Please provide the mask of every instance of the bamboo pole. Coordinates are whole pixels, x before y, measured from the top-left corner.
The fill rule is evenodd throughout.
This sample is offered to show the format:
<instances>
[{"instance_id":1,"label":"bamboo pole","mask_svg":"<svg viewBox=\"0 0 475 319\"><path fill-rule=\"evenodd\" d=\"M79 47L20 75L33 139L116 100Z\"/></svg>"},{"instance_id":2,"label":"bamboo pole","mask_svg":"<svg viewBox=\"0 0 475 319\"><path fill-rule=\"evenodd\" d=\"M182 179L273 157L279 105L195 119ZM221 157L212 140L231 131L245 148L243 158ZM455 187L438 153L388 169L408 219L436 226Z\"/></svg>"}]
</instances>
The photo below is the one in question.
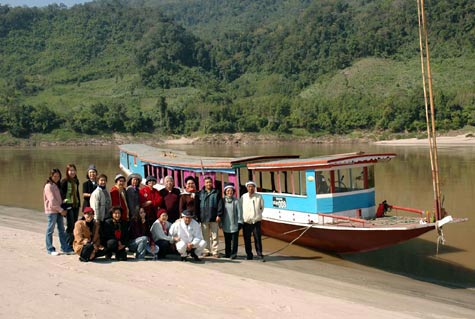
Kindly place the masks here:
<instances>
[{"instance_id":1,"label":"bamboo pole","mask_svg":"<svg viewBox=\"0 0 475 319\"><path fill-rule=\"evenodd\" d=\"M424 0L417 0L418 8L419 33L421 54L421 64L424 92L424 97L426 112L427 131L429 144L434 196L434 201L435 215L437 220L441 219L441 197L437 149L435 120L435 108L433 95L432 78L430 63L430 55L426 22L425 13L425 7ZM429 93L429 98L430 102L427 101L427 86ZM427 73L423 70L427 68Z\"/></svg>"}]
</instances>

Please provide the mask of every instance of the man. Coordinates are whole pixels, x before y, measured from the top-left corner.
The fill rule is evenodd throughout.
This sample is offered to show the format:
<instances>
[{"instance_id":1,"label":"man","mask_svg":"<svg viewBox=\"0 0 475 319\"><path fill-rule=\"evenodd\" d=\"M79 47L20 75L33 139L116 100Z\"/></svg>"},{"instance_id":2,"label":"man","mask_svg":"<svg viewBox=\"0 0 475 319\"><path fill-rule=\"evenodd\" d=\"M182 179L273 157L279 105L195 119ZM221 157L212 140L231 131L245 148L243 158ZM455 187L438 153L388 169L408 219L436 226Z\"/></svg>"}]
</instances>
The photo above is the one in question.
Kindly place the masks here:
<instances>
[{"instance_id":1,"label":"man","mask_svg":"<svg viewBox=\"0 0 475 319\"><path fill-rule=\"evenodd\" d=\"M218 234L219 226L223 212L223 205L221 196L217 190L213 186L213 181L211 177L207 176L204 180L204 187L199 193L199 221L201 222L201 226L204 239L207 243L207 246L204 252L207 257L212 253L212 257L219 258L218 250L219 240Z\"/></svg>"},{"instance_id":2,"label":"man","mask_svg":"<svg viewBox=\"0 0 475 319\"><path fill-rule=\"evenodd\" d=\"M140 205L145 211L147 220L151 226L156 219L157 213L159 209L163 204L163 200L158 190L153 187L157 184L157 179L153 176L148 176L146 179L146 187L141 188L139 191L139 199Z\"/></svg>"},{"instance_id":3,"label":"man","mask_svg":"<svg viewBox=\"0 0 475 319\"><path fill-rule=\"evenodd\" d=\"M256 185L254 181L249 181L245 184L248 192L241 196L241 202L243 218L243 237L245 244L245 249L248 261L253 259L251 240L251 233L254 238L255 248L257 256L263 259L262 250L261 227L261 223L264 206L264 201L261 195L256 193Z\"/></svg>"},{"instance_id":4,"label":"man","mask_svg":"<svg viewBox=\"0 0 475 319\"><path fill-rule=\"evenodd\" d=\"M199 223L193 219L193 214L186 210L183 211L181 220L177 220L170 228L170 237L178 239L176 246L177 251L180 253L182 261L185 261L189 253L195 261L200 261L199 255L201 254L207 243L203 239L201 229Z\"/></svg>"},{"instance_id":5,"label":"man","mask_svg":"<svg viewBox=\"0 0 475 319\"><path fill-rule=\"evenodd\" d=\"M174 187L175 186L173 177L169 176L165 176L164 181L165 187L160 190L160 194L163 199L163 208L165 208L168 214L168 219L172 224L180 217L179 210L179 204L180 190Z\"/></svg>"}]
</instances>

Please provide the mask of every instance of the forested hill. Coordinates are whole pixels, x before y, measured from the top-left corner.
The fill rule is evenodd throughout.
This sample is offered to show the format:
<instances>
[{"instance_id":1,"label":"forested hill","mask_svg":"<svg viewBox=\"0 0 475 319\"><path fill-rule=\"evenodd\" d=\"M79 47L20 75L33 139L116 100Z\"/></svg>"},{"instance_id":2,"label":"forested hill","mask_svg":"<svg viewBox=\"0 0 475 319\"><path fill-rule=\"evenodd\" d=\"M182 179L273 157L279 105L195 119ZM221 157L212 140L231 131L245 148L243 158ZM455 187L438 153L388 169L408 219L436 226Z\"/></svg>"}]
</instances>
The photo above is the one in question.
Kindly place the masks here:
<instances>
[{"instance_id":1,"label":"forested hill","mask_svg":"<svg viewBox=\"0 0 475 319\"><path fill-rule=\"evenodd\" d=\"M59 5L37 8L0 6L0 131L19 137L27 137L33 133L52 133L56 136L69 136L76 133L97 134L116 132L150 132L188 134L195 132L267 132L305 134L347 133L359 129L397 132L425 130L418 47L417 8L414 0L220 0L101 0L69 8ZM427 2L438 125L441 129L457 129L467 125L475 125L475 2L459 0L433 0Z\"/></svg>"}]
</instances>

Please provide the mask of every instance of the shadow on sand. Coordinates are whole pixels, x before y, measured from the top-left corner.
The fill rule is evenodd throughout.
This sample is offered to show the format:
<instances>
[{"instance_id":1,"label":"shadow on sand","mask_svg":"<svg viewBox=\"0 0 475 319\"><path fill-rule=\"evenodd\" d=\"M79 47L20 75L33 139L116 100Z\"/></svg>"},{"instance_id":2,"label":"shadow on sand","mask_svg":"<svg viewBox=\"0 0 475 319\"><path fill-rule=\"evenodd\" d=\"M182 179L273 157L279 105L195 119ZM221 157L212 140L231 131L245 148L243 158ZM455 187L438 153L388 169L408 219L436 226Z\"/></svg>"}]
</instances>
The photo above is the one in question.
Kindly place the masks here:
<instances>
[{"instance_id":1,"label":"shadow on sand","mask_svg":"<svg viewBox=\"0 0 475 319\"><path fill-rule=\"evenodd\" d=\"M460 249L450 246L439 246L439 256L436 256L437 244L430 241L418 238L398 245L370 252L344 255L341 256L342 259L367 266L402 275L415 279L432 283L451 288L475 288L475 270L453 262L444 259L444 254L461 251Z\"/></svg>"}]
</instances>

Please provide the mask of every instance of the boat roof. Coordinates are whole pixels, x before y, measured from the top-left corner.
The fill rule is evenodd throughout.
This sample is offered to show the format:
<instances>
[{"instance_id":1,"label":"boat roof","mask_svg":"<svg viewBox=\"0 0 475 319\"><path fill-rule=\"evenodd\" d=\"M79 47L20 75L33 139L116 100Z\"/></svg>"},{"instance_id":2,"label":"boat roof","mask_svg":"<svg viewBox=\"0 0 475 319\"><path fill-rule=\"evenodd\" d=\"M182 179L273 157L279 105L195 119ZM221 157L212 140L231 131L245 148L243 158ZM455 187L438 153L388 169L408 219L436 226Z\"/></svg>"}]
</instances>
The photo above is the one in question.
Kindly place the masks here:
<instances>
[{"instance_id":1,"label":"boat roof","mask_svg":"<svg viewBox=\"0 0 475 319\"><path fill-rule=\"evenodd\" d=\"M363 152L357 152L353 153L347 153L307 158L285 159L255 163L250 163L246 166L251 170L275 170L307 168L324 169L352 165L377 163L379 161L387 161L397 156L393 153L387 153L367 154Z\"/></svg>"},{"instance_id":2,"label":"boat roof","mask_svg":"<svg viewBox=\"0 0 475 319\"><path fill-rule=\"evenodd\" d=\"M175 150L164 148L159 148L143 144L125 144L119 146L119 150L138 157L143 161L153 165L175 167L199 169L201 168L206 169L227 169L244 166L251 162L256 162L287 158L298 158L298 155L268 155L241 157L237 158L223 157L209 157L189 155L185 151Z\"/></svg>"}]
</instances>

